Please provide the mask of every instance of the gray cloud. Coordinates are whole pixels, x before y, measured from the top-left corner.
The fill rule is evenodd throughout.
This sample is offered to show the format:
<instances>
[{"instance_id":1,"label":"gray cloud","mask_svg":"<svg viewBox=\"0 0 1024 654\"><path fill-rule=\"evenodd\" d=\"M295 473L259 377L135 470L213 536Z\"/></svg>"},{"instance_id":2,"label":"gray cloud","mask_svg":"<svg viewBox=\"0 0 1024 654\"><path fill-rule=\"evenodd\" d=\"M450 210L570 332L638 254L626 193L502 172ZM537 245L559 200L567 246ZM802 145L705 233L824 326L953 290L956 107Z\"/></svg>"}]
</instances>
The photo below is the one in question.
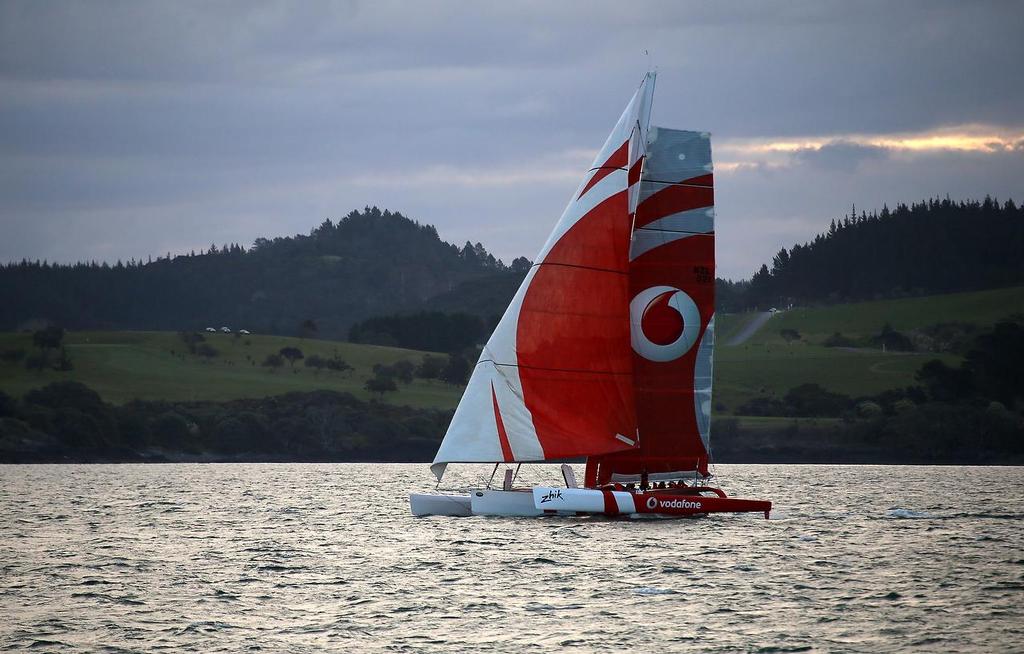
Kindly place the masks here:
<instances>
[{"instance_id":1,"label":"gray cloud","mask_svg":"<svg viewBox=\"0 0 1024 654\"><path fill-rule=\"evenodd\" d=\"M854 172L835 166L820 167L798 160L790 166L740 168L736 172L717 177L716 212L721 218L717 225L719 265L721 275L733 278L747 278L763 262L768 262L779 249L812 240L816 234L826 230L830 219L845 216L855 204L858 212L948 195L955 200L980 198L989 193L1002 200L1024 198L1024 151L990 153L937 151L925 153L895 154L863 162Z\"/></svg>"},{"instance_id":2,"label":"gray cloud","mask_svg":"<svg viewBox=\"0 0 1024 654\"><path fill-rule=\"evenodd\" d=\"M767 244L804 239L853 202L866 207L947 192L973 196L1016 193L1019 177L1007 178L1003 166L1020 170L1011 155L947 153L905 158L841 141L846 134L918 131L971 123L1022 128L1024 90L1016 62L1024 60L1024 47L1014 30L1024 12L1013 3L638 3L264 3L7 3L0 4L0 261L25 257L64 260L142 256L309 230L323 218L375 203L436 224L445 239L481 241L506 259L535 253L588 163L586 152L599 147L646 66L645 47L660 70L653 120L663 125L710 130L718 141L810 135L836 141L792 157L783 170L756 165L719 175L719 259L724 273L743 277L763 259Z\"/></svg>"},{"instance_id":3,"label":"gray cloud","mask_svg":"<svg viewBox=\"0 0 1024 654\"><path fill-rule=\"evenodd\" d=\"M847 172L854 172L863 164L874 162L886 158L889 154L889 150L884 147L869 145L863 145L843 140L836 140L815 148L801 148L794 152L794 157L803 164L828 170Z\"/></svg>"}]
</instances>

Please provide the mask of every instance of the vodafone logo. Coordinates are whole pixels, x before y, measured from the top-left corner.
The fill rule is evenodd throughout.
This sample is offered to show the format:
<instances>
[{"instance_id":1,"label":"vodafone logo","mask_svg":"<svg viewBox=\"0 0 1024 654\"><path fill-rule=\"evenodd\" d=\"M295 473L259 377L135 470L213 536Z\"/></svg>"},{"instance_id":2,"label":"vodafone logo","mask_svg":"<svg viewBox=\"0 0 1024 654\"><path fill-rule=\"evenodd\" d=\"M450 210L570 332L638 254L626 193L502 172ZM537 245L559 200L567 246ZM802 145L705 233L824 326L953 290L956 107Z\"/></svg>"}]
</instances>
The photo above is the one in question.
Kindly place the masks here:
<instances>
[{"instance_id":1,"label":"vodafone logo","mask_svg":"<svg viewBox=\"0 0 1024 654\"><path fill-rule=\"evenodd\" d=\"M702 509L702 504L698 501L693 501L675 498L666 500L665 499L659 500L656 496L651 496L646 501L646 507L650 510L655 510L659 508L664 509Z\"/></svg>"},{"instance_id":2,"label":"vodafone logo","mask_svg":"<svg viewBox=\"0 0 1024 654\"><path fill-rule=\"evenodd\" d=\"M702 507L701 502L678 499L673 499L671 500L663 500L659 503L661 508L697 509L701 509Z\"/></svg>"},{"instance_id":3,"label":"vodafone logo","mask_svg":"<svg viewBox=\"0 0 1024 654\"><path fill-rule=\"evenodd\" d=\"M633 349L639 355L654 362L667 362L679 358L692 348L700 332L700 314L696 304L688 294L676 288L668 286L652 286L638 293L630 303L631 329L631 340Z\"/></svg>"}]
</instances>

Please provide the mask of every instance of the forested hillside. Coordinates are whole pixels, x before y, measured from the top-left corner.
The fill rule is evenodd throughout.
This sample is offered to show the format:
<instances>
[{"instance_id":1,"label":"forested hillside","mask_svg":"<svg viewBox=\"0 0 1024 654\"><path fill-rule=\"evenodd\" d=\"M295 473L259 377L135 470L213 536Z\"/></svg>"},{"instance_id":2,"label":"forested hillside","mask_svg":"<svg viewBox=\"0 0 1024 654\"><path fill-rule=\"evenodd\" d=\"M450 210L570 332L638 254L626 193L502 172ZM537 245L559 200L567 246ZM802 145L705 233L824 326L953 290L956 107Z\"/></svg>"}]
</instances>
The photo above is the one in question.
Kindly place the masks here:
<instances>
[{"instance_id":1,"label":"forested hillside","mask_svg":"<svg viewBox=\"0 0 1024 654\"><path fill-rule=\"evenodd\" d=\"M778 251L770 267L764 264L748 283L726 285L719 296L733 309L899 297L1003 287L1020 284L1024 279L1024 210L1010 200L1002 204L988 197L982 202L954 202L948 199L934 200L858 215L853 212L807 243Z\"/></svg>"},{"instance_id":2,"label":"forested hillside","mask_svg":"<svg viewBox=\"0 0 1024 654\"><path fill-rule=\"evenodd\" d=\"M358 341L446 351L448 338L408 338L408 316L467 313L477 317L485 333L496 323L531 265L523 256L506 266L478 243L458 247L441 240L435 228L375 207L352 213L335 223L328 219L308 235L258 240L248 250L236 244L149 262L86 263L63 265L24 261L0 266L0 330L12 330L52 323L71 329L191 330L225 326L263 333L343 339L353 333ZM929 201L873 213L849 214L809 242L782 250L747 281L717 281L717 307L723 313L758 307L817 304L924 295L1024 284L1024 209L987 198L980 202ZM472 327L458 343L480 340ZM376 317L391 321L362 324Z\"/></svg>"},{"instance_id":3,"label":"forested hillside","mask_svg":"<svg viewBox=\"0 0 1024 654\"><path fill-rule=\"evenodd\" d=\"M205 252L148 261L62 265L26 261L0 266L0 330L17 330L36 320L56 323L70 329L122 329L177 330L227 326L268 333L344 339L351 324L371 316L422 309L432 300L477 279L519 279L530 264L525 258L515 261L511 269L476 243L458 247L441 240L433 226L420 224L401 215L374 207L350 214L336 223L326 220L308 235L258 240L249 249L236 245L212 246Z\"/></svg>"}]
</instances>

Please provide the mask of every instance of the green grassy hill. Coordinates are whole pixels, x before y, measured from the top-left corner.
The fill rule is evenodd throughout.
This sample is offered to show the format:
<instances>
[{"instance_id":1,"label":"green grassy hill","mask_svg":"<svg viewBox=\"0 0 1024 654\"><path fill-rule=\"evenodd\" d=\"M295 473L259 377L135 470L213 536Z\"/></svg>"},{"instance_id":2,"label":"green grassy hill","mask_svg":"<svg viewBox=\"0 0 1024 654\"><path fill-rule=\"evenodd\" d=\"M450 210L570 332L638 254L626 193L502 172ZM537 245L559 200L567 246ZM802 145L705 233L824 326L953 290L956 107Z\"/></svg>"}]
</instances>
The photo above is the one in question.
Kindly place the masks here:
<instances>
[{"instance_id":1,"label":"green grassy hill","mask_svg":"<svg viewBox=\"0 0 1024 654\"><path fill-rule=\"evenodd\" d=\"M339 342L260 335L242 336L207 334L207 340L221 355L211 360L189 354L177 334L169 332L70 332L64 340L75 367L71 372L27 371L20 362L0 362L0 390L18 396L29 390L63 378L79 381L98 391L105 400L118 404L134 399L182 401L199 400L221 401L323 389L346 391L366 400L371 396L362 388L375 363L390 364L403 359L418 362L425 353L403 349ZM849 396L869 395L913 384L915 371L925 362L935 357L955 366L960 358L952 354L883 352L875 349L824 348L820 342L837 330L853 338L877 333L887 321L899 330L908 332L940 322L961 321L984 327L1012 313L1024 311L1024 287L999 290L790 310L774 317L745 344L733 347L724 344L753 314L724 315L717 319L718 335L715 364L715 400L717 417L734 413L741 404L756 396L782 396L791 388L811 381ZM391 404L448 409L455 407L463 389L439 382L418 379L383 398ZM312 370L299 363L272 372L259 365L265 356L287 346L299 347L305 355L340 356L355 369L345 373ZM13 349L32 350L30 334L0 334L0 352ZM778 333L783 329L794 329L802 335L800 340L789 344Z\"/></svg>"},{"instance_id":2,"label":"green grassy hill","mask_svg":"<svg viewBox=\"0 0 1024 654\"><path fill-rule=\"evenodd\" d=\"M178 335L172 332L70 332L64 341L74 366L70 372L26 370L22 363L0 361L0 389L17 397L29 390L57 380L79 381L96 390L107 401L119 404L135 399L179 401L205 400L216 401L269 396L294 391L330 390L347 391L363 399L371 397L362 387L374 364L390 364L403 359L418 363L425 353L395 348L286 337L255 335L237 337L226 334L205 334L208 343L218 350L219 356L212 359L191 355ZM386 394L385 401L416 407L454 408L462 390L435 380L416 379L411 385L399 384L399 391ZM337 354L354 369L343 373L324 370L318 372L297 362L293 370L288 364L273 372L259 365L266 356L288 346L298 347L307 357L313 354L328 357ZM32 350L31 336L27 334L0 333L0 352L15 349Z\"/></svg>"},{"instance_id":3,"label":"green grassy hill","mask_svg":"<svg viewBox=\"0 0 1024 654\"><path fill-rule=\"evenodd\" d=\"M779 332L784 329L797 329L806 341L818 344L836 331L848 336L865 336L878 333L886 322L898 331L910 331L938 323L961 322L984 326L988 326L1015 313L1024 313L1024 286L992 290L845 304L816 308L797 308L779 313L748 343L756 344L785 343Z\"/></svg>"},{"instance_id":4,"label":"green grassy hill","mask_svg":"<svg viewBox=\"0 0 1024 654\"><path fill-rule=\"evenodd\" d=\"M751 397L761 395L782 397L791 387L810 382L817 383L830 390L856 397L914 384L914 373L926 361L937 358L952 366L960 362L956 355L927 352L902 353L866 348L825 348L820 343L836 332L855 339L877 334L887 322L900 332L910 332L939 323L960 322L986 327L1012 314L1024 312L1024 286L1004 289L838 305L819 308L797 308L774 315L747 343L734 347L726 345L734 334L753 317L754 313L730 314L716 318L715 399L717 414L730 413ZM785 329L797 330L802 338L789 344L779 333Z\"/></svg>"},{"instance_id":5,"label":"green grassy hill","mask_svg":"<svg viewBox=\"0 0 1024 654\"><path fill-rule=\"evenodd\" d=\"M872 395L889 389L905 387L914 383L914 374L922 364L929 360L938 358L951 365L958 362L958 357L931 353L904 353L854 352L797 343L792 345L746 345L716 348L714 397L717 414L734 412L738 406L755 396L782 396L793 387L807 383L816 383L830 390L851 396Z\"/></svg>"}]
</instances>

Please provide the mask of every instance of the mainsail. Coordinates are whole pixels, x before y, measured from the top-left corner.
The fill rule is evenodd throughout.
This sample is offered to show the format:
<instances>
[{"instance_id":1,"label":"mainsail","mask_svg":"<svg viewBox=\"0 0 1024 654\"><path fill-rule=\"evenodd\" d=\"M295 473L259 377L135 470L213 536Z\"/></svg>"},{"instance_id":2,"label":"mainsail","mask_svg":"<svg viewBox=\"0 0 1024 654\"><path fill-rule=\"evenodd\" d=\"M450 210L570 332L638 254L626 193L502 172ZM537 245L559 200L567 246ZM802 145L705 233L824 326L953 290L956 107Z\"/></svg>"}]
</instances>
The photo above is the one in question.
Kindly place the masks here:
<instances>
[{"instance_id":1,"label":"mainsail","mask_svg":"<svg viewBox=\"0 0 1024 654\"><path fill-rule=\"evenodd\" d=\"M710 141L707 133L650 127L631 244L629 276L632 347L634 351L634 378L640 447L635 451L588 459L587 485L605 483L615 474L635 475L646 473L697 471L706 478L708 470L714 328L714 200Z\"/></svg>"},{"instance_id":2,"label":"mainsail","mask_svg":"<svg viewBox=\"0 0 1024 654\"><path fill-rule=\"evenodd\" d=\"M571 200L481 354L431 468L439 480L448 462L539 461L634 450L638 447L637 395L634 390L635 368L630 332L632 214L642 193L639 175L645 153L655 75L648 74L634 95Z\"/></svg>"}]
</instances>

